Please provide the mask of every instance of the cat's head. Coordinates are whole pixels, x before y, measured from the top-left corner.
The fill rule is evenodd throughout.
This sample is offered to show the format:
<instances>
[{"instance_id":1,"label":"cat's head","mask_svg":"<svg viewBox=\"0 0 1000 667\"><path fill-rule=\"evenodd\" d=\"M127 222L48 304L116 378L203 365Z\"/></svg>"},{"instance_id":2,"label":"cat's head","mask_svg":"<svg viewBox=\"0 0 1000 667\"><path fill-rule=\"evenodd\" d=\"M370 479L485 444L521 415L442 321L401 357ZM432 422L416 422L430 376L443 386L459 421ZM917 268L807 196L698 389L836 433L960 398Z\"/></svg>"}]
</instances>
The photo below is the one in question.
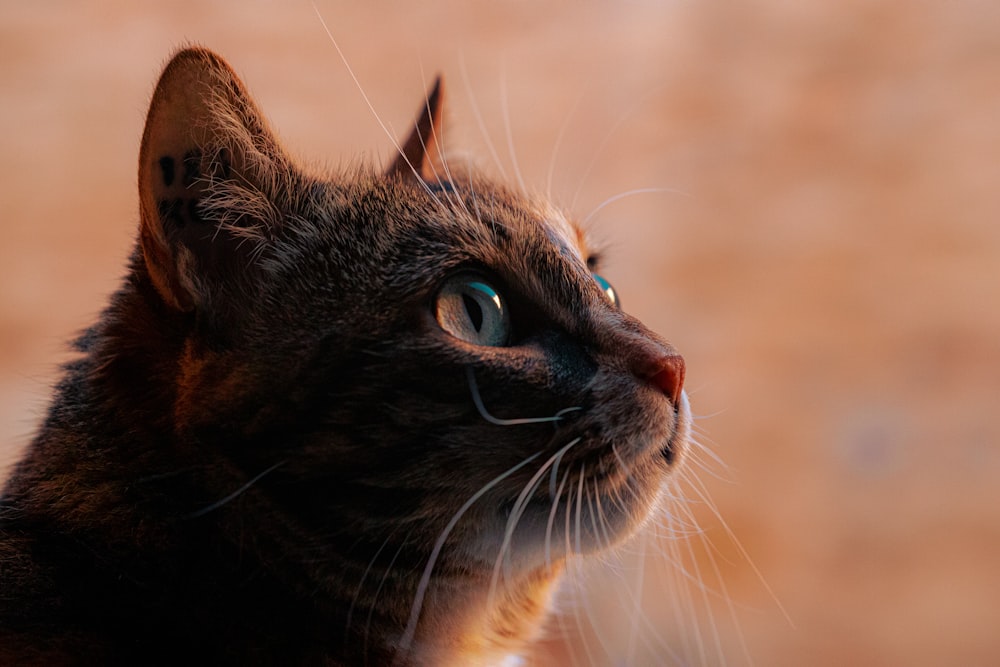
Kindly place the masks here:
<instances>
[{"instance_id":1,"label":"cat's head","mask_svg":"<svg viewBox=\"0 0 1000 667\"><path fill-rule=\"evenodd\" d=\"M180 449L250 478L273 470L246 492L294 528L315 559L332 552L423 567L432 553L443 564L517 572L558 562L569 552L588 552L617 543L650 516L665 479L684 453L690 418L683 389L684 363L676 350L623 311L574 221L550 205L481 177L465 165L449 163L441 147L441 89L431 93L415 129L388 169L319 176L296 165L284 152L238 78L220 58L202 49L181 51L168 66L154 94L140 156L141 250L154 312L165 313L177 355L169 408ZM216 512L239 512L239 498Z\"/></svg>"}]
</instances>

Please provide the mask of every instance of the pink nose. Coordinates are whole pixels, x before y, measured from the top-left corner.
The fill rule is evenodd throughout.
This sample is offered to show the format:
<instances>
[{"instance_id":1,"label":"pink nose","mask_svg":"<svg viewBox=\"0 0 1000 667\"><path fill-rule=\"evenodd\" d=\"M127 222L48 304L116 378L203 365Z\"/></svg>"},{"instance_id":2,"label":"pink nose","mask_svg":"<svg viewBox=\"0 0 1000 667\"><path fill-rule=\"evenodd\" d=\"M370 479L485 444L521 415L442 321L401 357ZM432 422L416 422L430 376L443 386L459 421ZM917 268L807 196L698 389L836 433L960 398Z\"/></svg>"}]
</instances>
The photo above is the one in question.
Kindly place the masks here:
<instances>
[{"instance_id":1,"label":"pink nose","mask_svg":"<svg viewBox=\"0 0 1000 667\"><path fill-rule=\"evenodd\" d=\"M682 391L685 374L685 364L682 356L678 354L671 354L657 359L646 372L648 381L665 394L675 406Z\"/></svg>"}]
</instances>

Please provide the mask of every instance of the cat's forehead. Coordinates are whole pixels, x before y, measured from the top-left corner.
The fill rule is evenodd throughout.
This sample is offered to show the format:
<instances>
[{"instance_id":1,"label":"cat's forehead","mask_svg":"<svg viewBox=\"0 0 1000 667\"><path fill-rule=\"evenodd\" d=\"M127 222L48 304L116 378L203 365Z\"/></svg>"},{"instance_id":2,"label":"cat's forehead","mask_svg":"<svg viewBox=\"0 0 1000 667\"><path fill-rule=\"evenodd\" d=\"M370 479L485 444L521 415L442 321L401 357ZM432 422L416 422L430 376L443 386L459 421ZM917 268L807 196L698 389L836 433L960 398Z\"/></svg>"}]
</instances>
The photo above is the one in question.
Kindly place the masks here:
<instances>
[{"instance_id":1,"label":"cat's forehead","mask_svg":"<svg viewBox=\"0 0 1000 667\"><path fill-rule=\"evenodd\" d=\"M587 263L588 253L585 235L581 229L562 211L547 203L543 203L538 206L537 214L539 221L546 234L552 242L559 246L561 250L579 258L582 262Z\"/></svg>"},{"instance_id":2,"label":"cat's forehead","mask_svg":"<svg viewBox=\"0 0 1000 667\"><path fill-rule=\"evenodd\" d=\"M523 243L540 250L545 246L555 246L562 257L575 259L586 265L589 254L586 235L569 214L552 204L548 199L509 191L501 186L482 180L469 179L468 190L471 194L466 200L465 212L473 212L479 224L494 230L497 222L503 225ZM483 207L477 204L487 192L497 206Z\"/></svg>"},{"instance_id":3,"label":"cat's forehead","mask_svg":"<svg viewBox=\"0 0 1000 667\"><path fill-rule=\"evenodd\" d=\"M523 260L555 249L554 254L574 263L586 265L589 255L586 235L570 215L542 197L512 190L471 170L461 174L456 170L452 180L426 184L423 198L427 221L431 226L442 225L455 230L466 229L471 235L459 235L467 240L478 239L481 249L494 248L502 251L519 253Z\"/></svg>"}]
</instances>

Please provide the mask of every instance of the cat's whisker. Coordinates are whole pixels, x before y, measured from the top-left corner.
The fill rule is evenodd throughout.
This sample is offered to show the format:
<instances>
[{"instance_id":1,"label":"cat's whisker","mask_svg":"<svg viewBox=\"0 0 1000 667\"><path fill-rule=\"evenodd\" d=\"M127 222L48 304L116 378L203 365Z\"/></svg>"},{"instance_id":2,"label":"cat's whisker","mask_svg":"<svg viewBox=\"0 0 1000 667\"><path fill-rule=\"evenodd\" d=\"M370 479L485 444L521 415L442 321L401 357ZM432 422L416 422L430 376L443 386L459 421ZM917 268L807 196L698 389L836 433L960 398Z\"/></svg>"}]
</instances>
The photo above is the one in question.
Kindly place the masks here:
<instances>
[{"instance_id":1,"label":"cat's whisker","mask_svg":"<svg viewBox=\"0 0 1000 667\"><path fill-rule=\"evenodd\" d=\"M387 546L395 531L393 529L382 543L368 562L364 571L356 587L346 614L345 629L345 642L348 638L353 621L354 610L372 568L386 546Z\"/></svg>"},{"instance_id":2,"label":"cat's whisker","mask_svg":"<svg viewBox=\"0 0 1000 667\"><path fill-rule=\"evenodd\" d=\"M624 600L625 606L631 610L632 614L631 630L628 645L629 660L625 664L636 664L640 638L643 644L649 648L651 653L660 656L670 656L675 664L684 664L685 661L675 647L671 646L660 634L661 629L656 627L645 610L643 595L646 589L647 555L650 549L650 533L645 531L640 534L640 543L633 569L636 577L631 586L622 586L621 590L626 599Z\"/></svg>"},{"instance_id":3,"label":"cat's whisker","mask_svg":"<svg viewBox=\"0 0 1000 667\"><path fill-rule=\"evenodd\" d=\"M699 530L692 533L681 534L679 539L676 531L670 535L670 540L658 542L662 549L662 562L671 566L667 571L670 577L683 577L688 585L679 588L687 594L675 597L673 602L679 622L692 624L692 629L684 636L694 642L697 654L701 657L702 664L719 664L725 662L715 618L710 613L711 633L706 636L697 620L698 616L694 604L693 592L698 591L706 611L710 611L709 598L722 599L729 608L738 635L742 635L735 613L734 603L727 590L716 560L717 548L709 541L705 531ZM720 590L713 590L709 585L698 563L690 536L696 536L701 542ZM680 521L685 514L693 525L697 525L692 508L694 501L671 496L669 500L673 508L670 513L671 518ZM700 485L700 480L691 477L688 469L678 476L679 481L693 487ZM716 658L709 662L708 655L710 645L714 645ZM681 545L685 548L686 556L680 556ZM747 647L740 637L745 656ZM702 502L711 506L711 501L706 498ZM664 526L669 532L672 527ZM695 492L701 494L695 487ZM681 605L686 600L686 606Z\"/></svg>"},{"instance_id":4,"label":"cat's whisker","mask_svg":"<svg viewBox=\"0 0 1000 667\"><path fill-rule=\"evenodd\" d=\"M708 490L703 481L696 476L690 476L689 484L697 496L702 499L715 519L722 527L727 537L736 548L741 557L751 569L790 627L795 628L795 624L790 615L765 577L728 523L721 514L711 497ZM725 582L720 573L717 572L717 579L725 591ZM735 621L735 613L732 607L732 602L727 593L727 601L730 605L730 610Z\"/></svg>"},{"instance_id":5,"label":"cat's whisker","mask_svg":"<svg viewBox=\"0 0 1000 667\"><path fill-rule=\"evenodd\" d=\"M673 572L674 578L684 580L690 587L699 588L706 586L705 582L699 579L698 575L689 572L685 564L685 559L681 556L679 544L693 537L704 538L704 531L698 531L689 535L679 535L671 530L667 544L663 546L662 541L666 537L661 534L661 545L668 549L671 553L661 553L665 565L669 565Z\"/></svg>"},{"instance_id":6,"label":"cat's whisker","mask_svg":"<svg viewBox=\"0 0 1000 667\"><path fill-rule=\"evenodd\" d=\"M501 75L500 81L501 91L501 105L505 136L509 155L516 180L521 192L527 192L528 188L523 178L516 153L511 122L507 78L505 70Z\"/></svg>"},{"instance_id":7,"label":"cat's whisker","mask_svg":"<svg viewBox=\"0 0 1000 667\"><path fill-rule=\"evenodd\" d=\"M581 536L583 532L582 521L582 497L586 494L592 522L593 518L592 498L590 498L589 489L586 484L586 466L581 463L581 470L578 482L578 493L576 503L576 515L575 519L576 527L576 544L577 554L582 553ZM580 607L587 618L588 625L596 630L600 628L600 624L593 611L590 604L585 603ZM599 631L595 631L594 635L598 641L601 654L609 656L613 653L607 639ZM588 646L588 655L593 662L593 659ZM587 646L589 642L585 641L583 645Z\"/></svg>"},{"instance_id":8,"label":"cat's whisker","mask_svg":"<svg viewBox=\"0 0 1000 667\"><path fill-rule=\"evenodd\" d=\"M624 199L643 194L675 194L685 196L692 196L688 193L679 189L660 187L646 187L632 189L609 197L594 208L583 218L580 224L585 226L603 209L615 203Z\"/></svg>"},{"instance_id":9,"label":"cat's whisker","mask_svg":"<svg viewBox=\"0 0 1000 667\"><path fill-rule=\"evenodd\" d=\"M579 180L579 184L574 194L570 208L575 209L579 198L594 168L617 131L631 115L648 103L653 96L659 92L662 86L648 90L641 96L637 98L625 109L621 112L616 120L608 127L602 140L593 148L592 155Z\"/></svg>"},{"instance_id":10,"label":"cat's whisker","mask_svg":"<svg viewBox=\"0 0 1000 667\"><path fill-rule=\"evenodd\" d=\"M686 503L690 502L685 497L670 495L665 498L664 509L661 516L654 517L653 523L664 531L661 535L666 539L677 541L702 535L704 531L699 525Z\"/></svg>"},{"instance_id":11,"label":"cat's whisker","mask_svg":"<svg viewBox=\"0 0 1000 667\"><path fill-rule=\"evenodd\" d=\"M563 476L556 493L552 500L552 504L547 521L545 543L545 561L547 566L551 568L553 564L551 553L551 545L554 520L558 510L562 493L570 472L568 469Z\"/></svg>"},{"instance_id":12,"label":"cat's whisker","mask_svg":"<svg viewBox=\"0 0 1000 667\"><path fill-rule=\"evenodd\" d=\"M731 483L732 479L730 474L728 465L714 452L710 449L701 445L696 439L690 437L689 442L690 445L687 454L689 465L700 470L702 474L707 475L721 482L727 483ZM724 473L718 472L711 467L712 464L723 468ZM703 456L708 458L708 461L703 460Z\"/></svg>"},{"instance_id":13,"label":"cat's whisker","mask_svg":"<svg viewBox=\"0 0 1000 667\"><path fill-rule=\"evenodd\" d=\"M613 500L620 511L626 511L629 504L628 499L623 496L624 492L630 494L638 500L636 493L629 485L622 485L614 490L614 496ZM632 479L632 466L623 459L615 443L611 443L612 452L619 466L628 479Z\"/></svg>"},{"instance_id":14,"label":"cat's whisker","mask_svg":"<svg viewBox=\"0 0 1000 667\"><path fill-rule=\"evenodd\" d=\"M683 584L674 571L661 575L664 582L670 582L669 587L672 593L668 601L669 608L672 612L673 623L669 625L670 634L668 637L664 631L668 628L663 625L646 634L654 654L667 654L672 656L675 664L698 664L706 667L722 663L709 661L704 658L694 659L693 656L704 655L704 643L699 639L694 639L699 648L691 649L692 637L701 637L701 624L695 610L694 599L689 588ZM679 559L679 549L674 545L672 549L674 559Z\"/></svg>"},{"instance_id":15,"label":"cat's whisker","mask_svg":"<svg viewBox=\"0 0 1000 667\"><path fill-rule=\"evenodd\" d=\"M471 109L479 130L489 152L502 178L507 180L507 174L499 155L495 145L491 139L475 95L473 89L466 64L463 56L459 59L460 70L464 86L465 86Z\"/></svg>"},{"instance_id":16,"label":"cat's whisker","mask_svg":"<svg viewBox=\"0 0 1000 667\"><path fill-rule=\"evenodd\" d=\"M400 544L392 558L386 567L380 580L378 586L374 592L369 607L362 639L363 663L368 665L368 657L370 634L371 627L374 614L378 607L377 602L393 569L395 563L406 544L406 538ZM405 650L401 651L405 654Z\"/></svg>"},{"instance_id":17,"label":"cat's whisker","mask_svg":"<svg viewBox=\"0 0 1000 667\"><path fill-rule=\"evenodd\" d=\"M583 409L579 407L566 408L559 411L556 415L548 417L504 419L493 417L487 410L482 400L471 366L467 366L466 369L469 385L473 401L480 415L487 421L493 424L501 426L510 426L561 421L565 413Z\"/></svg>"},{"instance_id":18,"label":"cat's whisker","mask_svg":"<svg viewBox=\"0 0 1000 667\"><path fill-rule=\"evenodd\" d=\"M540 466L533 476L529 479L515 501L508 519L498 557L494 569L491 581L489 597L491 604L494 599L499 579L500 570L506 559L516 526L546 472L551 467L554 472L558 462L568 450L580 442L583 438L577 437L564 446Z\"/></svg>"},{"instance_id":19,"label":"cat's whisker","mask_svg":"<svg viewBox=\"0 0 1000 667\"><path fill-rule=\"evenodd\" d=\"M491 231L496 237L498 224L494 218L490 216L484 216L480 206L479 199L475 190L474 183L471 186L472 198L472 210L470 212L474 219L481 221L485 220L489 220Z\"/></svg>"},{"instance_id":20,"label":"cat's whisker","mask_svg":"<svg viewBox=\"0 0 1000 667\"><path fill-rule=\"evenodd\" d=\"M554 503L558 503L558 496L559 490L557 490L558 466L561 461L557 458L552 467L550 473L549 486L548 493L550 501Z\"/></svg>"},{"instance_id":21,"label":"cat's whisker","mask_svg":"<svg viewBox=\"0 0 1000 667\"><path fill-rule=\"evenodd\" d=\"M312 3L312 7L320 23L367 106L372 115L398 153L405 158L404 152L402 147L376 110L355 72L316 4ZM418 175L416 168L413 172Z\"/></svg>"},{"instance_id":22,"label":"cat's whisker","mask_svg":"<svg viewBox=\"0 0 1000 667\"><path fill-rule=\"evenodd\" d=\"M684 593L674 599L675 618L687 629L681 636L686 646L686 653L699 656L698 663L704 665L712 664L708 657L708 646L705 638L706 634L702 624L699 620L695 594L705 583L695 579L696 575L691 573L682 552L683 541L673 540L669 545L671 556L669 561L672 565L668 573L676 583L675 587Z\"/></svg>"},{"instance_id":23,"label":"cat's whisker","mask_svg":"<svg viewBox=\"0 0 1000 667\"><path fill-rule=\"evenodd\" d=\"M412 643L424 598L428 588L433 570L445 542L457 523L473 504L494 487L508 477L527 465L540 456L542 452L536 452L486 483L463 504L454 514L439 536L435 543L417 587L408 622L400 639L398 656L406 655Z\"/></svg>"},{"instance_id":24,"label":"cat's whisker","mask_svg":"<svg viewBox=\"0 0 1000 667\"><path fill-rule=\"evenodd\" d=\"M602 496L599 490L599 484L598 480L594 480L594 491L592 495L596 509L596 514L600 529L604 537L605 548L609 547L613 542L611 534L613 531L603 509Z\"/></svg>"},{"instance_id":25,"label":"cat's whisker","mask_svg":"<svg viewBox=\"0 0 1000 667\"><path fill-rule=\"evenodd\" d=\"M594 495L589 488L589 484L585 481L584 485L587 502L588 515L593 533L594 538L600 546L601 551L607 548L608 542L602 542L602 534L604 530L603 525L599 525L596 511Z\"/></svg>"},{"instance_id":26,"label":"cat's whisker","mask_svg":"<svg viewBox=\"0 0 1000 667\"><path fill-rule=\"evenodd\" d=\"M702 441L702 436L697 437L691 437L689 452L694 457L694 465L702 472L722 482L733 483L733 472L729 465L712 446Z\"/></svg>"},{"instance_id":27,"label":"cat's whisker","mask_svg":"<svg viewBox=\"0 0 1000 667\"><path fill-rule=\"evenodd\" d=\"M529 500L524 500L537 490L542 476L545 471L544 465L531 479L525 486L510 514L504 534L504 538L498 551L497 557L494 561L494 566L487 598L487 606L493 608L497 600L496 596L499 584L501 568L503 570L504 576L507 580L511 580L511 568L508 556L511 552L510 545L516 526L520 519Z\"/></svg>"},{"instance_id":28,"label":"cat's whisker","mask_svg":"<svg viewBox=\"0 0 1000 667\"><path fill-rule=\"evenodd\" d=\"M638 649L640 638L639 629L644 630L640 637L643 645L649 647L653 655L670 656L679 664L685 662L675 648L667 644L642 610L641 592L642 588L641 579L638 585L622 587L620 594L626 607L633 610L634 619L631 628L629 655L633 657ZM593 492L587 489L589 504L592 497L596 502L591 506L592 518L596 507L597 517L603 516L602 501L596 485ZM643 539L637 557L639 561L639 576L644 576L646 551L649 547L647 541ZM694 578L686 572L678 557L665 556L674 566L674 577L679 569L697 585L697 574ZM612 448L620 467L630 476L630 467L622 458L616 447ZM664 489L659 502L662 506L669 501L672 506L677 502L671 493ZM601 633L601 625L590 620L602 647L607 640ZM619 553L623 547L607 551L608 556ZM672 510L666 513L666 519L671 519L675 516ZM621 491L616 490L617 502L624 502L620 495ZM668 547L675 552L678 545L672 544ZM658 522L655 515L652 519L655 526ZM626 492L634 493L633 489L627 488ZM681 505L682 511L689 509ZM583 609L590 616L589 609ZM638 596L632 591L639 591ZM679 604L675 599L674 604ZM702 664L708 664L705 660ZM705 643L701 642L704 648Z\"/></svg>"},{"instance_id":29,"label":"cat's whisker","mask_svg":"<svg viewBox=\"0 0 1000 667\"><path fill-rule=\"evenodd\" d=\"M680 593L672 598L672 607L674 611L674 617L680 625L689 628L679 635L685 646L685 655L698 655L698 663L704 665L713 664L708 661L706 644L702 627L699 621L693 591L701 582L692 582L693 577L688 571L681 553L681 543L677 540L671 540L668 544L669 554L663 554L664 558L661 562L665 568L665 577L676 582L674 588Z\"/></svg>"},{"instance_id":30,"label":"cat's whisker","mask_svg":"<svg viewBox=\"0 0 1000 667\"><path fill-rule=\"evenodd\" d=\"M271 466L255 476L230 494L219 500L186 516L187 519L196 519L224 506L244 493L265 476L287 463L286 459Z\"/></svg>"},{"instance_id":31,"label":"cat's whisker","mask_svg":"<svg viewBox=\"0 0 1000 667\"><path fill-rule=\"evenodd\" d=\"M705 609L711 609L710 596L719 594L709 588L691 542L687 540L681 543L686 547L686 560L691 563L693 578L701 584L694 588L700 594L701 602ZM721 575L718 565L712 552L713 546L705 536L700 536L708 555L708 561L724 590L724 582L720 579ZM724 656L724 651L721 643L722 639L717 626L712 624L709 638L717 656ZM723 593L722 597L729 604L735 621L735 613L727 593ZM703 660L707 659L703 652Z\"/></svg>"},{"instance_id":32,"label":"cat's whisker","mask_svg":"<svg viewBox=\"0 0 1000 667\"><path fill-rule=\"evenodd\" d=\"M391 143L400 157L405 163L415 177L415 182L421 185L424 189L435 201L439 201L432 189L424 180L418 168L405 153L403 147L389 127L382 119L370 99L347 58L326 22L317 6L313 2L313 8L323 28L372 115ZM421 136L421 143L423 146L423 140Z\"/></svg>"},{"instance_id":33,"label":"cat's whisker","mask_svg":"<svg viewBox=\"0 0 1000 667\"><path fill-rule=\"evenodd\" d=\"M570 407L564 408L556 412L554 416L555 420L560 420L568 413L582 410L581 407L576 406L574 407Z\"/></svg>"},{"instance_id":34,"label":"cat's whisker","mask_svg":"<svg viewBox=\"0 0 1000 667\"><path fill-rule=\"evenodd\" d=\"M567 499L565 518L565 549L567 554L574 554L574 541L575 543L575 552L579 553L581 544L579 534L582 491L582 482L584 478L585 466L581 464L577 486L569 486L569 493ZM583 639L586 635L580 613L580 606L575 606L571 615L575 624L578 635ZM588 642L584 640L580 642L586 655L587 663L597 665ZM571 529L571 523L575 523L577 530L575 538ZM574 559L570 558L571 564ZM574 501L574 490L576 495Z\"/></svg>"},{"instance_id":35,"label":"cat's whisker","mask_svg":"<svg viewBox=\"0 0 1000 667\"><path fill-rule=\"evenodd\" d=\"M658 638L654 632L649 635L655 639L662 652L667 652L674 657L678 664L686 664L691 662L691 656L701 656L691 664L709 665L715 663L707 661L705 654L705 643L701 637L701 629L697 622L696 611L691 591L697 584L688 570L680 551L682 540L670 534L670 527L664 524L659 527L667 531L669 537L657 530L653 535L658 558L652 562L662 568L660 577L667 581L673 581L671 588L674 592L670 599L670 604L675 622L681 627L693 624L693 628L686 631L678 630L676 637L684 647L679 649ZM669 506L664 508L674 517L674 502L668 498Z\"/></svg>"},{"instance_id":36,"label":"cat's whisker","mask_svg":"<svg viewBox=\"0 0 1000 667\"><path fill-rule=\"evenodd\" d=\"M456 180L446 153L447 142L444 135L447 126L443 123L436 129L441 135L435 139L434 144L441 157L440 164L434 166L441 168L444 172L444 177L434 168L434 176L439 192L432 193L435 200L440 204L442 211L453 210L461 210L472 214L463 198L451 189L450 184ZM429 154L428 147L423 136L419 136L425 154ZM433 114L429 98L425 103L425 108L429 116ZM426 88L426 76L421 62L420 72ZM450 206L446 206L439 194L440 193ZM473 179L469 179L470 185Z\"/></svg>"},{"instance_id":37,"label":"cat's whisker","mask_svg":"<svg viewBox=\"0 0 1000 667\"><path fill-rule=\"evenodd\" d=\"M562 124L559 129L551 151L546 177L546 195L549 200L553 199L553 186L554 176L557 159L571 119L575 116L585 97L585 93L581 91L578 95L570 111L565 117Z\"/></svg>"},{"instance_id":38,"label":"cat's whisker","mask_svg":"<svg viewBox=\"0 0 1000 667\"><path fill-rule=\"evenodd\" d=\"M697 424L699 422L718 417L727 414L729 409L723 408L710 413L701 414L695 413L691 415L693 423ZM685 390L690 396L694 395L696 391L689 391Z\"/></svg>"},{"instance_id":39,"label":"cat's whisker","mask_svg":"<svg viewBox=\"0 0 1000 667\"><path fill-rule=\"evenodd\" d=\"M584 493L584 485L586 465L581 463L580 471L578 478L577 493L575 503L575 515L574 519L575 529L575 553L582 553L582 545L581 541L582 531L581 527L582 511L582 501Z\"/></svg>"}]
</instances>

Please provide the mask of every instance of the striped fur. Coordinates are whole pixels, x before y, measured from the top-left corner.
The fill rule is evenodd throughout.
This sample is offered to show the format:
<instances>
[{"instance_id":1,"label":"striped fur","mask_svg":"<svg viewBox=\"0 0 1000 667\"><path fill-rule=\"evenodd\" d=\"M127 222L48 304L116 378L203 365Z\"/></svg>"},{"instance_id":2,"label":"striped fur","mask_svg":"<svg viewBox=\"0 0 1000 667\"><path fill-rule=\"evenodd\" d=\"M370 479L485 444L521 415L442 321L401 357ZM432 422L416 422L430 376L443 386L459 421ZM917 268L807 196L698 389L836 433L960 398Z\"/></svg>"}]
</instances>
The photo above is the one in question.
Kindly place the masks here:
<instances>
[{"instance_id":1,"label":"striped fur","mask_svg":"<svg viewBox=\"0 0 1000 667\"><path fill-rule=\"evenodd\" d=\"M0 499L0 664L179 664L465 665L494 664L536 636L567 556L609 548L636 530L655 507L663 480L683 452L690 417L680 387L684 368L674 349L616 307L594 282L582 236L566 215L451 163L437 142L441 93L437 90L400 157L387 171L311 174L287 158L237 76L219 57L203 49L187 49L174 56L154 93L139 161L141 229L127 277L101 317L78 341L79 358L67 366L47 419ZM505 293L513 324L511 345L481 348L448 335L435 321L433 302L444 279L462 270L480 271Z\"/></svg>"}]
</instances>

